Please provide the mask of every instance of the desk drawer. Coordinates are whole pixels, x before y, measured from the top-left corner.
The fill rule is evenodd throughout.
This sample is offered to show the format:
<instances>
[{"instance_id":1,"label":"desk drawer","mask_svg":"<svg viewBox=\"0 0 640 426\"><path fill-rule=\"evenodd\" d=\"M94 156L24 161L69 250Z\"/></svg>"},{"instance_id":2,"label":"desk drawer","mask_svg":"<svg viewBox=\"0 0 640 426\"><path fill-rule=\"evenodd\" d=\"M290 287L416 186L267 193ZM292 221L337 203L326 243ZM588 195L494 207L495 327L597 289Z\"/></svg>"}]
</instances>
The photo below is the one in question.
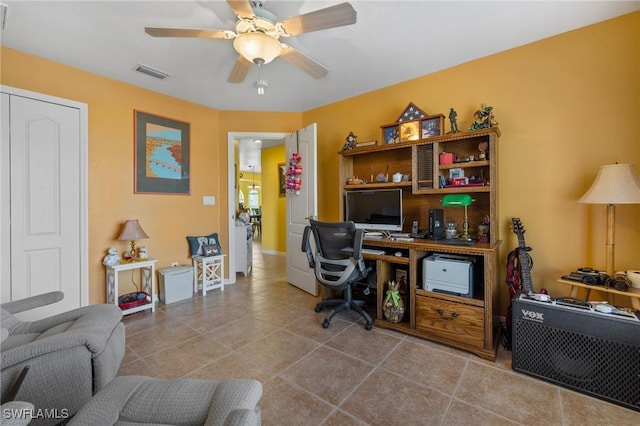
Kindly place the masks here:
<instances>
[{"instance_id":1,"label":"desk drawer","mask_svg":"<svg viewBox=\"0 0 640 426\"><path fill-rule=\"evenodd\" d=\"M484 345L484 309L479 307L423 296L416 296L416 328L431 335L450 340L458 341L466 344L482 348Z\"/></svg>"}]
</instances>

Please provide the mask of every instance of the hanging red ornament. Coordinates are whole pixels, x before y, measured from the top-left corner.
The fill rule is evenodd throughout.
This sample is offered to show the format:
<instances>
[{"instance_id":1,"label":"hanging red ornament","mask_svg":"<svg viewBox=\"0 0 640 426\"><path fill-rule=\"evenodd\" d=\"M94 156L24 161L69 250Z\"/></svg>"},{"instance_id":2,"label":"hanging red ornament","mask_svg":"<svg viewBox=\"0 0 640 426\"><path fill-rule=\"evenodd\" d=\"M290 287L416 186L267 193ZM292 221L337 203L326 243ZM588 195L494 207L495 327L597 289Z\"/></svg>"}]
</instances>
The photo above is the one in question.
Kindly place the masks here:
<instances>
[{"instance_id":1,"label":"hanging red ornament","mask_svg":"<svg viewBox=\"0 0 640 426\"><path fill-rule=\"evenodd\" d=\"M292 193L299 195L300 190L302 186L302 174L303 170L301 162L301 155L295 151L290 157L287 170L285 174L286 183L285 185L287 192Z\"/></svg>"}]
</instances>

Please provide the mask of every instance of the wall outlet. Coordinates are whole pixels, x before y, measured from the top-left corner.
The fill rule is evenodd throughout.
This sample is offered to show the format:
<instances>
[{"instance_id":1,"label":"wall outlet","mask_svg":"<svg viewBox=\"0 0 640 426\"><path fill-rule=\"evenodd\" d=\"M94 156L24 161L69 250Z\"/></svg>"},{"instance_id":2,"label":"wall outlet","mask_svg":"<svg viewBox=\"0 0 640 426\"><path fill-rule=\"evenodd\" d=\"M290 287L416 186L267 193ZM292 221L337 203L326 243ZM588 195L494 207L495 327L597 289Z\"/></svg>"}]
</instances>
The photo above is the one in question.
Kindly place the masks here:
<instances>
[{"instance_id":1,"label":"wall outlet","mask_svg":"<svg viewBox=\"0 0 640 426\"><path fill-rule=\"evenodd\" d=\"M177 262L172 262L171 265L172 267L176 267L180 264Z\"/></svg>"},{"instance_id":2,"label":"wall outlet","mask_svg":"<svg viewBox=\"0 0 640 426\"><path fill-rule=\"evenodd\" d=\"M215 205L215 196L203 196L203 205Z\"/></svg>"}]
</instances>

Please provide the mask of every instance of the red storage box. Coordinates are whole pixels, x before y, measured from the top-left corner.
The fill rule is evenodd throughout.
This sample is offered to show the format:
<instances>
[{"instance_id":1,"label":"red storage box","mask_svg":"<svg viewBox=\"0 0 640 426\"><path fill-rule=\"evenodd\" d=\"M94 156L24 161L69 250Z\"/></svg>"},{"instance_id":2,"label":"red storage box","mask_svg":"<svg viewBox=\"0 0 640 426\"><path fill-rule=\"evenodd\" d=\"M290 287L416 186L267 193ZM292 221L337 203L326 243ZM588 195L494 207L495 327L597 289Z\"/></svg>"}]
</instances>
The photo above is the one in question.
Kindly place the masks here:
<instances>
[{"instance_id":1,"label":"red storage box","mask_svg":"<svg viewBox=\"0 0 640 426\"><path fill-rule=\"evenodd\" d=\"M440 165L442 165L453 164L455 159L455 153L450 153L444 152L439 155L439 161Z\"/></svg>"}]
</instances>

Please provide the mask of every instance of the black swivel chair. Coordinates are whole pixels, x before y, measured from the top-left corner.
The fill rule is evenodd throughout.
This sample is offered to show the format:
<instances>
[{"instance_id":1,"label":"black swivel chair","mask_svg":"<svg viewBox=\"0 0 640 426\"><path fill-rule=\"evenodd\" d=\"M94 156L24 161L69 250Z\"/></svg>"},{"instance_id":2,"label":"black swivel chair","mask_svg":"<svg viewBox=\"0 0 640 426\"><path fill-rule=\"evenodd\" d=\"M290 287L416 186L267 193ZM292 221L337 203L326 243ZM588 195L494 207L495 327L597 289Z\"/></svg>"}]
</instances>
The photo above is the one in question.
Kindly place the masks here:
<instances>
[{"instance_id":1,"label":"black swivel chair","mask_svg":"<svg viewBox=\"0 0 640 426\"><path fill-rule=\"evenodd\" d=\"M359 313L365 320L365 330L372 330L372 319L362 308L365 302L352 299L352 290L356 283L367 277L369 270L365 265L362 254L363 230L356 228L354 222L344 222L332 223L310 220L310 225L305 227L302 243L302 251L306 252L310 268L314 268L316 278L320 284L329 289L344 292L343 299L332 299L324 300L316 305L315 311L320 312L326 308L333 307L323 321L322 328L328 328L331 320L336 313L345 310L353 310ZM313 233L316 249L315 256L312 250L310 242L310 234Z\"/></svg>"}]
</instances>

